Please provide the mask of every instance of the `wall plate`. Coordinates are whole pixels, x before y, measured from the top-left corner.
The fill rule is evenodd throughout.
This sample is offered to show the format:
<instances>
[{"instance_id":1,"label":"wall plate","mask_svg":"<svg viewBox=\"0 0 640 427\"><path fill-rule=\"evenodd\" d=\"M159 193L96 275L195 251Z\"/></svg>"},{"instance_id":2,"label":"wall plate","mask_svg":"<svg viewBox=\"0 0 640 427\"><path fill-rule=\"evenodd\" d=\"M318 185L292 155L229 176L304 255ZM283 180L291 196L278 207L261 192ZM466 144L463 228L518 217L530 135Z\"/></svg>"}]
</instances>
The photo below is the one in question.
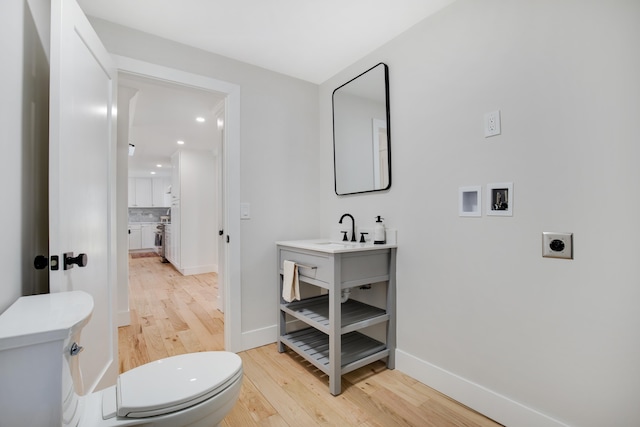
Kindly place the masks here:
<instances>
[{"instance_id":1,"label":"wall plate","mask_svg":"<svg viewBox=\"0 0 640 427\"><path fill-rule=\"evenodd\" d=\"M484 114L484 134L485 138L501 134L501 129L500 110L491 112Z\"/></svg>"},{"instance_id":2,"label":"wall plate","mask_svg":"<svg viewBox=\"0 0 640 427\"><path fill-rule=\"evenodd\" d=\"M568 259L573 259L573 233L557 232L543 232L542 245L542 256L544 257Z\"/></svg>"}]
</instances>

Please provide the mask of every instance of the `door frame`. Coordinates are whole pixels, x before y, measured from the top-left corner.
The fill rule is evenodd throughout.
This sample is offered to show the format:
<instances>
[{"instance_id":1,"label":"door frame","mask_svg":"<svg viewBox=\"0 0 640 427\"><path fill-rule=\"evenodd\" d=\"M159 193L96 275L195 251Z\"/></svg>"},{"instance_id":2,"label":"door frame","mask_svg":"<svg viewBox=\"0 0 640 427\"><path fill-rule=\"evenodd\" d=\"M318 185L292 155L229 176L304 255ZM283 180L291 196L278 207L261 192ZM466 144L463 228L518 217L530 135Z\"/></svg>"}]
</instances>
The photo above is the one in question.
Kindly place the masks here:
<instances>
[{"instance_id":1,"label":"door frame","mask_svg":"<svg viewBox=\"0 0 640 427\"><path fill-rule=\"evenodd\" d=\"M225 117L223 147L225 169L224 185L222 197L225 212L224 221L225 238L230 235L223 258L224 265L218 267L223 269L223 290L224 334L225 350L233 352L242 351L241 311L241 278L240 241L240 218L237 212L240 205L240 86L232 83L122 56L112 55L118 71L152 79L161 80L198 89L226 94L225 101ZM128 286L118 285L118 292L128 292ZM118 223L118 229L128 226Z\"/></svg>"}]
</instances>

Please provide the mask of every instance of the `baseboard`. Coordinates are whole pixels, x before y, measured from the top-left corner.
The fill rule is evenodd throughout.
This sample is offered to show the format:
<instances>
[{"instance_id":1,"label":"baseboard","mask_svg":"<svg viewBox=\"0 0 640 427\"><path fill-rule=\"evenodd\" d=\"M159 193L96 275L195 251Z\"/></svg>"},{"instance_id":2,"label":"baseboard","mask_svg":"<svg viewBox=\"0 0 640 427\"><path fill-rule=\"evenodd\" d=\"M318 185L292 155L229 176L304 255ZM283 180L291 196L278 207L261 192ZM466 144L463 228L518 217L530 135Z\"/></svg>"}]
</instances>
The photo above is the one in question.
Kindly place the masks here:
<instances>
[{"instance_id":1,"label":"baseboard","mask_svg":"<svg viewBox=\"0 0 640 427\"><path fill-rule=\"evenodd\" d=\"M178 269L179 272L185 276L192 275L208 273L217 273L218 269L216 264L209 265L205 265L197 266L182 268Z\"/></svg>"},{"instance_id":2,"label":"baseboard","mask_svg":"<svg viewBox=\"0 0 640 427\"><path fill-rule=\"evenodd\" d=\"M275 342L277 338L277 325L271 326L259 329L243 332L241 341L242 345L242 351L248 350L254 348L260 347L265 345L270 344Z\"/></svg>"},{"instance_id":3,"label":"baseboard","mask_svg":"<svg viewBox=\"0 0 640 427\"><path fill-rule=\"evenodd\" d=\"M515 401L423 360L417 358L401 350L396 350L396 369L433 388L459 402L506 426L533 427L568 427L568 425Z\"/></svg>"},{"instance_id":4,"label":"baseboard","mask_svg":"<svg viewBox=\"0 0 640 427\"><path fill-rule=\"evenodd\" d=\"M117 314L117 327L127 326L131 324L131 319L130 312L128 309L124 311L119 311Z\"/></svg>"}]
</instances>

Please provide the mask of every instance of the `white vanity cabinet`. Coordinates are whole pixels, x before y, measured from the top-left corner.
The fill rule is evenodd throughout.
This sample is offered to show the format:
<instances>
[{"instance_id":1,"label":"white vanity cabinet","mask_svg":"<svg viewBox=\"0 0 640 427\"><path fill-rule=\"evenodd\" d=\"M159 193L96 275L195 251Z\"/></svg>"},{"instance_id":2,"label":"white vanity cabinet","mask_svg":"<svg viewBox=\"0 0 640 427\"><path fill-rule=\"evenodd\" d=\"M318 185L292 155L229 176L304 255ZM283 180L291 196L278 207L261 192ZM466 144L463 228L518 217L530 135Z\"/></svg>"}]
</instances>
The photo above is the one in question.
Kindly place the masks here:
<instances>
[{"instance_id":1,"label":"white vanity cabinet","mask_svg":"<svg viewBox=\"0 0 640 427\"><path fill-rule=\"evenodd\" d=\"M378 360L385 359L388 368L393 369L395 365L395 280L396 246L364 244L360 245L316 244L293 242L277 242L279 304L278 329L278 352L284 352L287 346L329 376L329 389L332 395L341 394L341 379L342 375ZM296 262L300 282L309 284L324 290L321 295L287 303L282 298L283 276L283 264L285 260ZM346 302L341 302L343 290L372 286L386 285L386 300L384 309L349 298ZM365 328L383 323L386 332L384 342L363 333Z\"/></svg>"}]
</instances>

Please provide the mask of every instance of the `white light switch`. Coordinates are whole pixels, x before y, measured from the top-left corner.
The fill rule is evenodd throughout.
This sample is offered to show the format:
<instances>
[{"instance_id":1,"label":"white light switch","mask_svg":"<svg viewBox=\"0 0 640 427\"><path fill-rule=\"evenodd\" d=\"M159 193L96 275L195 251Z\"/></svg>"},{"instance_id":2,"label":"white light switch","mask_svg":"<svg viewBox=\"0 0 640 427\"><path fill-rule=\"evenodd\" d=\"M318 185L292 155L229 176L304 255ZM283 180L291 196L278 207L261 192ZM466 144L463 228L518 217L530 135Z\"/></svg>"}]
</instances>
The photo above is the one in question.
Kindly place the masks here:
<instances>
[{"instance_id":1,"label":"white light switch","mask_svg":"<svg viewBox=\"0 0 640 427\"><path fill-rule=\"evenodd\" d=\"M243 219L249 219L251 218L250 213L250 204L248 203L241 203L240 206L240 218Z\"/></svg>"},{"instance_id":2,"label":"white light switch","mask_svg":"<svg viewBox=\"0 0 640 427\"><path fill-rule=\"evenodd\" d=\"M501 134L500 110L486 113L484 117L484 130L485 138Z\"/></svg>"}]
</instances>

